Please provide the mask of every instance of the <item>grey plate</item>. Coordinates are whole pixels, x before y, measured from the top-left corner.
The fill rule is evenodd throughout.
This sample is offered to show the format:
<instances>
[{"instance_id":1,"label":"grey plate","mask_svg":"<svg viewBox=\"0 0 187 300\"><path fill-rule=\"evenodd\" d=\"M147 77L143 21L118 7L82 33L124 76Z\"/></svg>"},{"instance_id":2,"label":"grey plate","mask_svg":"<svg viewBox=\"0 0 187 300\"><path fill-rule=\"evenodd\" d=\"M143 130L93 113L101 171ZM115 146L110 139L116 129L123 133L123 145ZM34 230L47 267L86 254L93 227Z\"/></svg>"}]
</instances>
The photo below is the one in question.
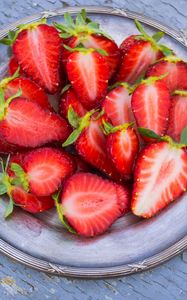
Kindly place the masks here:
<instances>
[{"instance_id":1,"label":"grey plate","mask_svg":"<svg viewBox=\"0 0 187 300\"><path fill-rule=\"evenodd\" d=\"M21 210L17 209L13 216L10 220L5 221L3 217L4 208L5 204L0 206L0 250L4 253L18 261L36 269L50 273L61 275L89 278L109 277L129 274L148 269L157 265L163 262L184 250L187 245L187 194L180 199L172 204L158 216L149 220L141 220L130 214L118 220L107 233L96 238L88 239L78 237L66 232L58 221L55 210L33 216ZM119 44L126 36L137 32L131 19L136 18L146 24L146 29L150 32L154 32L155 28L163 30L167 33L163 41L165 43L176 51L179 56L185 59L187 54L186 49L183 45L186 45L186 39L185 35L144 16L123 10L103 7L91 7L86 7L92 18L100 23L103 29L113 36ZM14 29L18 24L32 22L39 19L44 16L48 18L50 23L52 20L62 21L64 12L68 11L73 14L78 12L82 8L72 7L49 12L44 12L21 20L13 24L9 25L4 29L0 31L0 38L4 37L10 29ZM7 48L1 45L0 50L0 58L2 62L0 69L1 77L5 74L7 66L8 57Z\"/></svg>"}]
</instances>

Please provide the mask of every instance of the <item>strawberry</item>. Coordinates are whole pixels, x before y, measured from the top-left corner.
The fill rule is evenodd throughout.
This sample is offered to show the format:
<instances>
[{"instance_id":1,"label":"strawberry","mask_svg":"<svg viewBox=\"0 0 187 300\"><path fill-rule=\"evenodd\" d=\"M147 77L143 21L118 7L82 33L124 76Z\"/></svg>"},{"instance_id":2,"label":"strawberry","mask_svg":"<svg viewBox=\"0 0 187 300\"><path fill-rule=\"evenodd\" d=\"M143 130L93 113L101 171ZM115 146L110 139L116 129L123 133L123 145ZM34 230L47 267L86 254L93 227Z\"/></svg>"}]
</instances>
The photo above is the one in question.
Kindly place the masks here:
<instances>
[{"instance_id":1,"label":"strawberry","mask_svg":"<svg viewBox=\"0 0 187 300\"><path fill-rule=\"evenodd\" d=\"M135 20L136 25L141 34L129 39L131 41L123 42L121 46L122 49L121 52L122 55L121 60L121 64L117 74L116 73L115 81L124 81L133 84L136 82L139 77L143 76L147 69L148 69L149 65L153 63L160 58L165 54L170 54L173 52L165 46L157 43L164 34L160 32L155 33L152 37L147 34L139 22ZM126 51L122 50L126 47Z\"/></svg>"},{"instance_id":2,"label":"strawberry","mask_svg":"<svg viewBox=\"0 0 187 300\"><path fill-rule=\"evenodd\" d=\"M2 138L0 136L0 153L4 154L8 154L16 152L21 149L21 147L8 143Z\"/></svg>"},{"instance_id":3,"label":"strawberry","mask_svg":"<svg viewBox=\"0 0 187 300\"><path fill-rule=\"evenodd\" d=\"M7 143L11 143L19 146L28 147L35 147L54 141L64 141L70 133L70 129L66 121L56 114L43 109L36 103L27 100L22 98L17 98L20 96L20 92L5 101L4 96L2 90L0 90L0 102L1 106L0 117L0 134ZM18 99L13 100L14 98Z\"/></svg>"},{"instance_id":4,"label":"strawberry","mask_svg":"<svg viewBox=\"0 0 187 300\"><path fill-rule=\"evenodd\" d=\"M75 48L77 51L71 54L68 58L67 65L66 65L68 77L71 83L73 88L76 92L79 100L85 108L89 110L98 106L101 102L107 91L109 75L109 70L104 57L100 54L92 49L79 48Z\"/></svg>"},{"instance_id":5,"label":"strawberry","mask_svg":"<svg viewBox=\"0 0 187 300\"><path fill-rule=\"evenodd\" d=\"M120 52L117 45L112 38L100 30L98 23L93 22L89 19L86 16L85 10L82 10L78 15L75 22L68 13L64 13L64 18L65 24L59 24L55 23L56 28L61 31L61 37L63 38L64 44L72 48L79 46L80 44L86 48L101 49L105 50L109 56L105 57L109 68L110 78L113 76L116 71L120 61ZM64 46L62 52L62 57L63 65L66 66L67 60L70 55Z\"/></svg>"},{"instance_id":6,"label":"strawberry","mask_svg":"<svg viewBox=\"0 0 187 300\"><path fill-rule=\"evenodd\" d=\"M160 142L156 142L145 147L139 156L136 164L134 176L134 183L131 208L133 213L138 216L146 218L152 217L169 204L183 194L187 187L187 153L182 149L186 144L187 140L185 136L185 144L176 144L168 137L160 138Z\"/></svg>"},{"instance_id":7,"label":"strawberry","mask_svg":"<svg viewBox=\"0 0 187 300\"><path fill-rule=\"evenodd\" d=\"M157 134L162 135L166 132L168 124L169 113L170 105L170 96L169 91L167 87L164 83L158 80L163 77L150 77L149 79L143 80L141 84L136 88L132 95L131 106L132 104L132 110L138 126L141 127L147 128L156 132Z\"/></svg>"},{"instance_id":8,"label":"strawberry","mask_svg":"<svg viewBox=\"0 0 187 300\"><path fill-rule=\"evenodd\" d=\"M171 98L171 107L170 111L169 124L167 132L168 135L172 137L175 141L179 142L182 131L187 125L187 91L180 90L176 90Z\"/></svg>"},{"instance_id":9,"label":"strawberry","mask_svg":"<svg viewBox=\"0 0 187 300\"><path fill-rule=\"evenodd\" d=\"M0 88L3 89L5 95L5 99L6 99L12 96L17 93L20 88L22 92L22 97L29 100L37 103L42 107L45 109L50 109L48 110L54 111L50 105L48 101L48 98L44 91L43 91L41 87L40 87L28 78L21 78L23 77L18 78L19 74L18 69L11 77L7 77L0 81Z\"/></svg>"},{"instance_id":10,"label":"strawberry","mask_svg":"<svg viewBox=\"0 0 187 300\"><path fill-rule=\"evenodd\" d=\"M124 39L120 45L119 50L120 48L121 55L124 55L133 44L136 43L137 39L136 38L140 37L137 35L132 35L130 36L129 36L125 39Z\"/></svg>"},{"instance_id":11,"label":"strawberry","mask_svg":"<svg viewBox=\"0 0 187 300\"><path fill-rule=\"evenodd\" d=\"M121 213L120 217L124 215L129 212L130 212L131 200L131 194L130 189L128 185L124 185L116 184L116 188L118 200L118 202L120 206Z\"/></svg>"},{"instance_id":12,"label":"strawberry","mask_svg":"<svg viewBox=\"0 0 187 300\"><path fill-rule=\"evenodd\" d=\"M118 197L119 189L118 185L110 181L96 175L89 173L77 173L68 179L68 180L64 186L61 198L62 207L64 212L64 215L72 227L76 230L79 235L87 237L91 237L102 233L106 231L112 224L116 219L120 217L122 212L120 202L122 198ZM129 204L129 196L126 192L126 189L123 190L124 198L122 201L126 201L126 206L128 206L127 201ZM120 186L120 190L123 188Z\"/></svg>"},{"instance_id":13,"label":"strawberry","mask_svg":"<svg viewBox=\"0 0 187 300\"><path fill-rule=\"evenodd\" d=\"M64 179L72 174L75 168L75 166L72 160L68 154L60 150L55 149L53 148L45 147L43 148L35 149L24 155L22 166L25 172L25 176L28 183L30 192L38 196L48 196L57 191L61 184Z\"/></svg>"},{"instance_id":14,"label":"strawberry","mask_svg":"<svg viewBox=\"0 0 187 300\"><path fill-rule=\"evenodd\" d=\"M68 110L70 106L72 107L77 114L77 115L81 117L85 115L86 114L86 110L81 103L78 98L76 94L72 88L70 86L62 95L62 96L59 102L59 113L62 117L67 118ZM67 88L69 86L68 84Z\"/></svg>"},{"instance_id":15,"label":"strawberry","mask_svg":"<svg viewBox=\"0 0 187 300\"><path fill-rule=\"evenodd\" d=\"M20 67L17 61L14 56L12 56L9 61L8 68L10 76L13 76L14 74L18 69L19 67L19 74L23 77L25 77L25 73L24 72Z\"/></svg>"},{"instance_id":16,"label":"strawberry","mask_svg":"<svg viewBox=\"0 0 187 300\"><path fill-rule=\"evenodd\" d=\"M132 176L134 163L139 149L139 144L138 137L135 130L128 123L114 127L107 122L103 120L103 125L105 134L107 135L106 144L106 149L109 157L113 163L115 167L121 176L125 179L131 179Z\"/></svg>"},{"instance_id":17,"label":"strawberry","mask_svg":"<svg viewBox=\"0 0 187 300\"><path fill-rule=\"evenodd\" d=\"M103 101L102 104L102 108L103 108L106 115L110 120L114 126L122 125L122 124L131 122L134 120L133 115L131 108L131 101L130 90L127 84L123 83L118 83L107 95Z\"/></svg>"},{"instance_id":18,"label":"strawberry","mask_svg":"<svg viewBox=\"0 0 187 300\"><path fill-rule=\"evenodd\" d=\"M45 24L43 19L42 21L30 24L24 25L19 29L13 41L12 50L16 60L26 75L30 77L39 85L49 93L52 94L56 93L59 87L60 83L59 71L61 50L61 40L58 31L52 26Z\"/></svg>"},{"instance_id":19,"label":"strawberry","mask_svg":"<svg viewBox=\"0 0 187 300\"><path fill-rule=\"evenodd\" d=\"M121 179L112 163L108 157L106 151L106 138L101 128L102 121L105 116L97 115L94 110L89 112L87 112L85 116L76 120L75 112L71 109L72 110L68 113L69 117L69 123L76 128L71 134L68 138L63 144L64 147L69 145L75 143L75 147L78 153L82 159L105 174L111 177L116 180L120 180Z\"/></svg>"},{"instance_id":20,"label":"strawberry","mask_svg":"<svg viewBox=\"0 0 187 300\"><path fill-rule=\"evenodd\" d=\"M164 58L156 63L149 67L146 74L147 77L154 76L160 76L164 74L168 75L166 76L161 80L167 85L171 93L176 90L179 89L187 89L187 66L185 62L184 62L180 59L174 56L169 56L165 58Z\"/></svg>"}]
</instances>

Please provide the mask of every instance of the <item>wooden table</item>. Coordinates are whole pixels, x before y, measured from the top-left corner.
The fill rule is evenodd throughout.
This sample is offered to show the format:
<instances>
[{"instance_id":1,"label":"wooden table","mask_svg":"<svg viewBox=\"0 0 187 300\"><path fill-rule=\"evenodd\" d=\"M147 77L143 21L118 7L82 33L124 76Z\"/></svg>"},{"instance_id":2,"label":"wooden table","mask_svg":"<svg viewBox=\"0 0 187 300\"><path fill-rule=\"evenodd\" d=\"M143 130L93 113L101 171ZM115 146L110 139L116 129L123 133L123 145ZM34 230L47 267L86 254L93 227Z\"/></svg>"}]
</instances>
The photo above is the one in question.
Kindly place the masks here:
<instances>
[{"instance_id":1,"label":"wooden table","mask_svg":"<svg viewBox=\"0 0 187 300\"><path fill-rule=\"evenodd\" d=\"M32 299L41 300L45 299L54 300L124 300L147 299L154 300L187 299L187 251L163 265L152 270L143 273L117 279L95 280L86 280L68 279L44 274L21 265L2 255L0 263L0 299ZM68 1L56 0L0 0L0 27L6 24L39 11L77 5L103 5L129 9L152 17L160 21L177 29L187 28L187 1L183 0L126 0L122 1L118 0L94 0L90 1L80 0L72 0Z\"/></svg>"}]
</instances>

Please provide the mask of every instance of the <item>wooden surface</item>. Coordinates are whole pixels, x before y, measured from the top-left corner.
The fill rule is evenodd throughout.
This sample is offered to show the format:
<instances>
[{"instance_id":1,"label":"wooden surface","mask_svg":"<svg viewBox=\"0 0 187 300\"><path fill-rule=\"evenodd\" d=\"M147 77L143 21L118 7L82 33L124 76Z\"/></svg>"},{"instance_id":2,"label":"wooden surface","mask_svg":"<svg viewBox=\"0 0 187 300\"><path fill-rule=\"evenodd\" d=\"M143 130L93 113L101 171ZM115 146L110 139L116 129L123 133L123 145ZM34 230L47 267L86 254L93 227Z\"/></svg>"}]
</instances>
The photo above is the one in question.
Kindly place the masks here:
<instances>
[{"instance_id":1,"label":"wooden surface","mask_svg":"<svg viewBox=\"0 0 187 300\"><path fill-rule=\"evenodd\" d=\"M157 268L143 273L117 279L97 280L73 280L54 276L50 276L28 268L13 261L0 254L0 299L32 299L41 300L45 299L54 300L120 300L148 299L153 300L187 299L187 251L182 254ZM38 11L77 5L103 5L124 8L143 13L177 29L187 29L187 0L127 0L123 1L115 0L92 0L94 1L76 0L65 1L57 0L0 0L0 27L6 24L28 15L32 14Z\"/></svg>"}]
</instances>

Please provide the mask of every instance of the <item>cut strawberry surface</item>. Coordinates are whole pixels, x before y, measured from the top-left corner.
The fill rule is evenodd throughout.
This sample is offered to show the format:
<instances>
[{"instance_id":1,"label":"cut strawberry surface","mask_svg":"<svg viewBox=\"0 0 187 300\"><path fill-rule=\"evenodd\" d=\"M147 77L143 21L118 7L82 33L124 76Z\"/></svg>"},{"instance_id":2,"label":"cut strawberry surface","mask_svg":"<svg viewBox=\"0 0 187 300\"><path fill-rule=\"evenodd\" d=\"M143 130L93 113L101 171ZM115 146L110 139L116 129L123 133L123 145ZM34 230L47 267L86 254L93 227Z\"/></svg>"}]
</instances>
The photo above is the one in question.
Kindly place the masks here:
<instances>
[{"instance_id":1,"label":"cut strawberry surface","mask_svg":"<svg viewBox=\"0 0 187 300\"><path fill-rule=\"evenodd\" d=\"M110 91L105 98L102 103L102 106L106 115L110 120L114 126L123 125L121 124L133 122L132 121L134 120L133 114L131 108L131 97L129 93L129 91L126 85L124 84L123 84L119 86Z\"/></svg>"},{"instance_id":2,"label":"cut strawberry surface","mask_svg":"<svg viewBox=\"0 0 187 300\"><path fill-rule=\"evenodd\" d=\"M73 228L77 231L80 235L88 237L94 236L102 233L108 229L111 225L121 214L121 208L118 202L119 201L116 188L116 184L112 182L102 178L96 175L88 173L79 173L72 176L66 183L64 187L61 199L65 217Z\"/></svg>"},{"instance_id":3,"label":"cut strawberry surface","mask_svg":"<svg viewBox=\"0 0 187 300\"><path fill-rule=\"evenodd\" d=\"M133 172L133 168L136 157L138 153L139 147L139 143L137 135L134 129L128 126L130 125L126 124L121 126L111 128L111 132L108 133L106 142L106 146L107 152L115 167L124 179L130 179L132 176Z\"/></svg>"},{"instance_id":4,"label":"cut strawberry surface","mask_svg":"<svg viewBox=\"0 0 187 300\"><path fill-rule=\"evenodd\" d=\"M70 55L68 59L67 66L67 74L72 86L76 92L79 99L85 108L90 109L97 107L101 102L107 91L109 75L109 70L105 58L100 54L89 49L85 52L75 52Z\"/></svg>"},{"instance_id":5,"label":"cut strawberry surface","mask_svg":"<svg viewBox=\"0 0 187 300\"><path fill-rule=\"evenodd\" d=\"M164 77L164 78L160 80L165 83L167 86L170 92L172 92L178 89L187 89L187 66L185 62L181 61L175 57L171 57L170 59L169 57L160 61L149 67L146 74L147 77L154 76L160 76L164 74L168 75Z\"/></svg>"},{"instance_id":6,"label":"cut strawberry surface","mask_svg":"<svg viewBox=\"0 0 187 300\"><path fill-rule=\"evenodd\" d=\"M168 124L169 112L171 102L170 101L170 96L169 91L166 85L159 80L155 82L156 78L152 77L149 81L145 81L138 86L135 90L132 95L132 110L138 126L150 129L157 133L157 134L162 135L166 132Z\"/></svg>"},{"instance_id":7,"label":"cut strawberry surface","mask_svg":"<svg viewBox=\"0 0 187 300\"><path fill-rule=\"evenodd\" d=\"M116 184L116 189L117 193L118 203L120 205L121 215L122 216L130 211L131 201L131 194L130 190L128 186L124 186L123 184L123 186L119 184Z\"/></svg>"},{"instance_id":8,"label":"cut strawberry surface","mask_svg":"<svg viewBox=\"0 0 187 300\"><path fill-rule=\"evenodd\" d=\"M65 118L67 118L68 112L68 110L71 106L77 114L77 115L81 117L85 115L86 114L86 110L81 103L78 98L76 94L72 88L71 87L66 91L64 92L60 100L59 105L59 114Z\"/></svg>"},{"instance_id":9,"label":"cut strawberry surface","mask_svg":"<svg viewBox=\"0 0 187 300\"><path fill-rule=\"evenodd\" d=\"M45 147L40 149L34 150L32 151L24 157L23 167L27 175L28 180L29 184L29 188L32 193L38 196L48 196L57 191L61 184L64 179L69 176L73 173L75 167L73 162L69 155L62 151L56 149L50 148Z\"/></svg>"},{"instance_id":10,"label":"cut strawberry surface","mask_svg":"<svg viewBox=\"0 0 187 300\"><path fill-rule=\"evenodd\" d=\"M179 91L175 91L175 93L171 98L171 107L170 111L169 124L167 132L168 135L172 137L175 141L179 142L182 131L187 125L187 91L181 91L177 90Z\"/></svg>"},{"instance_id":11,"label":"cut strawberry surface","mask_svg":"<svg viewBox=\"0 0 187 300\"><path fill-rule=\"evenodd\" d=\"M38 84L48 92L52 94L56 93L59 87L60 82L59 75L59 70L61 47L61 40L59 36L58 32L54 27L44 24L40 24L36 23L27 25L26 29L21 30L18 35L13 45L12 49L15 57L22 70Z\"/></svg>"},{"instance_id":12,"label":"cut strawberry surface","mask_svg":"<svg viewBox=\"0 0 187 300\"><path fill-rule=\"evenodd\" d=\"M20 67L15 57L13 56L12 56L9 61L8 68L10 76L14 76L13 75L18 69L19 67L19 74L23 77L25 77L25 73L24 72Z\"/></svg>"},{"instance_id":13,"label":"cut strawberry surface","mask_svg":"<svg viewBox=\"0 0 187 300\"><path fill-rule=\"evenodd\" d=\"M48 98L44 91L43 92L42 88L29 79L25 78L17 78L13 80L11 80L4 86L5 96L6 99L12 96L17 93L20 88L22 92L21 97L22 97L28 100L38 103L42 108L52 110L50 111L54 111L48 101ZM1 87L1 82L0 85Z\"/></svg>"},{"instance_id":14,"label":"cut strawberry surface","mask_svg":"<svg viewBox=\"0 0 187 300\"><path fill-rule=\"evenodd\" d=\"M0 122L0 135L4 138L6 142L26 147L35 147L54 141L64 141L70 133L70 129L66 121L58 116L57 114L46 111L42 109L39 105L35 103L22 98L17 98L9 104L5 115Z\"/></svg>"},{"instance_id":15,"label":"cut strawberry surface","mask_svg":"<svg viewBox=\"0 0 187 300\"><path fill-rule=\"evenodd\" d=\"M25 192L22 188L18 187L15 187L12 192L12 197L14 201L14 203L24 210L25 210L31 213L37 213L45 211L54 207L54 202L52 198L50 197L38 197L30 193Z\"/></svg>"},{"instance_id":16,"label":"cut strawberry surface","mask_svg":"<svg viewBox=\"0 0 187 300\"><path fill-rule=\"evenodd\" d=\"M159 142L146 146L139 156L135 169L134 177L135 181L133 189L132 203L131 207L134 214L141 217L148 218L156 214L168 204L183 194L187 187L187 154L184 150L165 142Z\"/></svg>"}]
</instances>

